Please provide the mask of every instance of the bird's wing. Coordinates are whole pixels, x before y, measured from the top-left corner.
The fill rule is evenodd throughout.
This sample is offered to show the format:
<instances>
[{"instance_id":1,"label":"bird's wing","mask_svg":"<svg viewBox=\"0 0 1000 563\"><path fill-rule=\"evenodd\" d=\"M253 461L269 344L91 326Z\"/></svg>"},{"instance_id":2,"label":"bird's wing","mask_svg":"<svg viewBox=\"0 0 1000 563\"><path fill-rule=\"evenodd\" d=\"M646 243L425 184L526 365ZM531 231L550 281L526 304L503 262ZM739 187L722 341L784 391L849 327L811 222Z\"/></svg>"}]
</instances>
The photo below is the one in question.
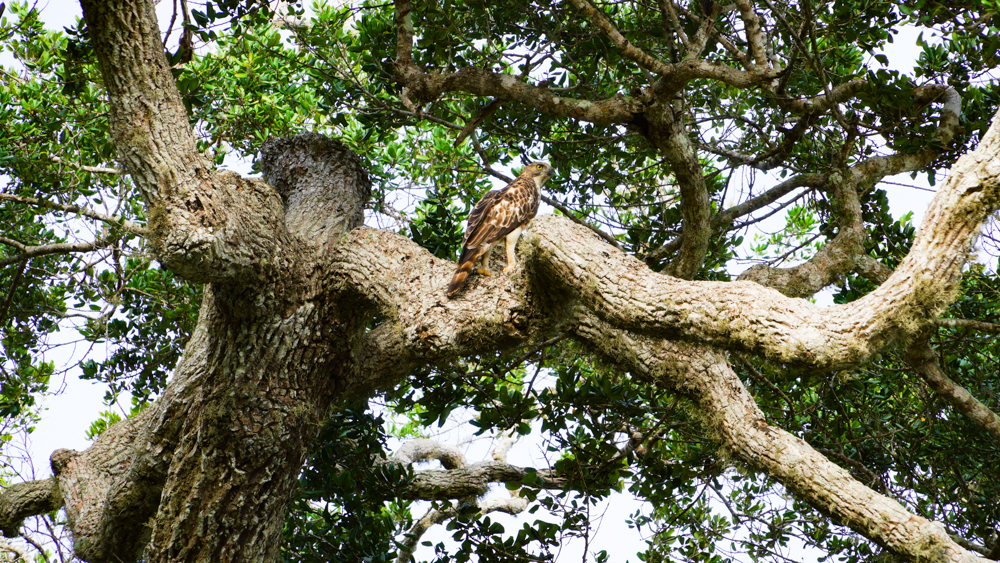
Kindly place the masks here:
<instances>
[{"instance_id":1,"label":"bird's wing","mask_svg":"<svg viewBox=\"0 0 1000 563\"><path fill-rule=\"evenodd\" d=\"M463 248L467 247L467 243L470 237L483 222L486 218L489 210L499 201L506 188L498 190L491 190L478 201L470 213L467 219L467 227L463 237Z\"/></svg>"},{"instance_id":2,"label":"bird's wing","mask_svg":"<svg viewBox=\"0 0 1000 563\"><path fill-rule=\"evenodd\" d=\"M491 244L499 240L532 218L534 212L537 208L537 203L532 196L534 189L533 180L519 178L504 189L491 196L495 192L489 192L470 214L465 244L465 248L478 248L486 244ZM479 204L485 204L481 210Z\"/></svg>"}]
</instances>

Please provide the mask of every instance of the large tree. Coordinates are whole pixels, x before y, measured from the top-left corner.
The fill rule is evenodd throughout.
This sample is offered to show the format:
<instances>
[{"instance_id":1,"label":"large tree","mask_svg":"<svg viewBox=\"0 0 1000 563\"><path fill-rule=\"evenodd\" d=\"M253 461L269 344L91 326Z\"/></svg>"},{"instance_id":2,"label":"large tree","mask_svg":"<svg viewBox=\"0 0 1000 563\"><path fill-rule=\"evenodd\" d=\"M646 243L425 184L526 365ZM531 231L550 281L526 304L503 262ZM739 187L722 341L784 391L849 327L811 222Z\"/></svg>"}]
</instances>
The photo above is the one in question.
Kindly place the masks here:
<instances>
[{"instance_id":1,"label":"large tree","mask_svg":"<svg viewBox=\"0 0 1000 563\"><path fill-rule=\"evenodd\" d=\"M650 559L709 560L727 536L752 556L780 558L789 536L842 557L942 561L997 559L1000 424L994 319L1000 304L992 271L969 265L975 242L1000 204L1000 121L989 119L1000 100L988 71L995 66L1000 18L992 2L636 2L376 3L303 14L223 0L180 11L163 28L181 40L169 51L151 0L83 0L84 23L62 35L44 31L29 7L18 4L2 38L27 68L21 77L5 70L2 94L2 243L3 417L26 416L54 368L39 352L50 333L84 307L96 311L77 327L87 340L111 343L111 356L82 363L84 375L136 393L141 410L104 428L89 450L52 452L53 478L13 484L0 493L0 530L15 537L25 517L64 509L76 556L87 561L271 561L304 560L406 559L428 526L451 519L456 538L485 561L544 557L556 535L540 522L504 540L485 513L566 504L566 529L586 530L586 504L623 486L652 503ZM510 275L476 276L454 299L445 297L464 212L513 156L548 158L560 175L546 186L545 200L561 213L536 218L518 246L519 264ZM475 410L479 429L503 436L492 461L472 463L442 444L416 439L391 456L381 450L381 423L363 408L374 397L428 425L460 407ZM929 174L950 167L917 231L891 214L880 181L902 172ZM928 33L914 77L884 70L883 48L903 23ZM747 226L788 209L787 229L753 247L760 264L730 280ZM510 441L536 428L555 456L550 467L523 468L505 461ZM437 508L415 523L392 517L387 500L438 500ZM227 149L252 158L261 179L220 170ZM824 308L805 299L833 285L838 304ZM516 490L508 501L482 499L491 482ZM443 470L412 471L413 462L439 459ZM402 524L413 525L397 546L385 542ZM90 241L73 238L91 224L98 224ZM768 504L783 494L789 508ZM398 228L373 227L391 217Z\"/></svg>"}]
</instances>

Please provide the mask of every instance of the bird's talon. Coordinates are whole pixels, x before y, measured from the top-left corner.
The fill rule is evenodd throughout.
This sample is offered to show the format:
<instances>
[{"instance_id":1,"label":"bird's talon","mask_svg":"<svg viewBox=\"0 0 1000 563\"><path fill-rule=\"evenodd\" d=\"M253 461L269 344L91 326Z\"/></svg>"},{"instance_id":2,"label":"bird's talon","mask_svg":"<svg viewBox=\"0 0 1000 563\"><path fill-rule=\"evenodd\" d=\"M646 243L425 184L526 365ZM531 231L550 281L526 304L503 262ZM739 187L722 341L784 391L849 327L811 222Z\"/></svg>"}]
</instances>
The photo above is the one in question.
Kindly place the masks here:
<instances>
[{"instance_id":1,"label":"bird's talon","mask_svg":"<svg viewBox=\"0 0 1000 563\"><path fill-rule=\"evenodd\" d=\"M481 269L477 269L477 273L488 277L492 277L492 274L490 270L479 268Z\"/></svg>"}]
</instances>

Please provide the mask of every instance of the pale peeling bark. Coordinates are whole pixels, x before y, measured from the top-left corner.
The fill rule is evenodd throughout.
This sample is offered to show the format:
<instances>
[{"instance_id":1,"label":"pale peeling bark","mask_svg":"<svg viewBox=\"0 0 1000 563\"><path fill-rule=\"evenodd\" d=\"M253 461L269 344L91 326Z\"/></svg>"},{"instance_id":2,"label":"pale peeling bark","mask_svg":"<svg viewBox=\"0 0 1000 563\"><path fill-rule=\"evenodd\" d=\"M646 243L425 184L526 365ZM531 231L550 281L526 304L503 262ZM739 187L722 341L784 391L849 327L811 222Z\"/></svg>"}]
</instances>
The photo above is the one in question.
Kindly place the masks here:
<instances>
[{"instance_id":1,"label":"pale peeling bark","mask_svg":"<svg viewBox=\"0 0 1000 563\"><path fill-rule=\"evenodd\" d=\"M458 502L448 503L440 509L432 508L410 528L400 543L397 563L405 563L409 561L421 538L431 527L454 517L463 516L471 518L498 511L516 515L528 508L528 500L519 495L520 487L510 491L510 496L506 498L481 498L487 491L490 482L519 483L529 476L528 471L507 465L506 455L514 441L511 430L502 434L499 444L494 448L491 461L477 463L466 467L464 456L453 447L430 440L411 440L392 456L392 462L409 463L431 459L439 459L443 466L462 469L442 472L425 470L418 472L407 493L421 499L439 498L444 499L462 499ZM566 480L553 476L551 470L531 473L535 487L562 488ZM465 483L471 479L481 485L479 489L469 489ZM449 495L441 495L443 490L452 490Z\"/></svg>"}]
</instances>

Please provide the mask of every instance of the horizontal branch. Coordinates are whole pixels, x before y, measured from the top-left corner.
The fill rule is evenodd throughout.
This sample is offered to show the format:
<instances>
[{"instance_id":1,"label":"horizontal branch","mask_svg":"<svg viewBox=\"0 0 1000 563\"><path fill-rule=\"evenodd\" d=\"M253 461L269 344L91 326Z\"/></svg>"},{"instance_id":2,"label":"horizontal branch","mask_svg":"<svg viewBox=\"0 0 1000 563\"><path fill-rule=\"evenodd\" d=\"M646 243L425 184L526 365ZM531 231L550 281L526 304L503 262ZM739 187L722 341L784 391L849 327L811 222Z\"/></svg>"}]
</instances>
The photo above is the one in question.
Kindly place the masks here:
<instances>
[{"instance_id":1,"label":"horizontal branch","mask_svg":"<svg viewBox=\"0 0 1000 563\"><path fill-rule=\"evenodd\" d=\"M411 111L418 112L419 107L436 100L444 93L457 91L493 98L499 101L514 101L551 115L595 123L633 123L643 111L642 101L619 94L604 100L594 101L560 97L548 89L532 86L512 75L494 72L477 67L467 67L453 73L426 73L414 63L412 51L414 32L411 3L407 0L396 0L397 51L394 64L396 74L403 84L402 101ZM674 64L663 63L646 55L622 38L626 56L634 56L644 68L653 69L661 78L660 83L667 86L659 93L665 100L674 91L690 80L701 78L713 79L736 87L745 88L758 86L780 76L780 71L765 68L744 71L725 65L697 59L690 59ZM600 16L591 10L588 15ZM613 29L605 17L604 22Z\"/></svg>"},{"instance_id":2,"label":"horizontal branch","mask_svg":"<svg viewBox=\"0 0 1000 563\"><path fill-rule=\"evenodd\" d=\"M606 99L593 101L559 96L548 89L530 85L513 75L492 72L476 67L467 67L450 74L425 73L412 64L408 68L397 69L405 86L403 93L404 106L407 102L415 108L434 101L447 92L459 92L521 103L547 114L600 124L619 123L631 123L642 110L641 102L631 97L618 94Z\"/></svg>"},{"instance_id":3,"label":"horizontal branch","mask_svg":"<svg viewBox=\"0 0 1000 563\"><path fill-rule=\"evenodd\" d=\"M47 513L56 510L62 506L62 501L57 484L53 478L48 479L18 483L6 487L0 497L0 531L6 537L10 538L18 536L24 519L28 517Z\"/></svg>"},{"instance_id":4,"label":"horizontal branch","mask_svg":"<svg viewBox=\"0 0 1000 563\"><path fill-rule=\"evenodd\" d=\"M438 460L446 469L463 468L466 464L464 454L457 448L431 439L414 439L408 441L392 456L391 461L406 464L410 464L433 460Z\"/></svg>"},{"instance_id":5,"label":"horizontal branch","mask_svg":"<svg viewBox=\"0 0 1000 563\"><path fill-rule=\"evenodd\" d=\"M73 205L60 204L35 198L0 193L0 201L10 201L43 208L74 213L120 227L129 232L141 236L145 236L149 233L144 226L118 216L107 215L96 211L88 207Z\"/></svg>"},{"instance_id":6,"label":"horizontal branch","mask_svg":"<svg viewBox=\"0 0 1000 563\"><path fill-rule=\"evenodd\" d=\"M824 113L837 104L842 103L853 97L867 85L866 79L857 78L831 88L830 92L808 98L797 99L775 98L780 107L786 111L799 115L810 113Z\"/></svg>"},{"instance_id":7,"label":"horizontal branch","mask_svg":"<svg viewBox=\"0 0 1000 563\"><path fill-rule=\"evenodd\" d=\"M368 374L367 385L385 385L417 365L450 361L462 355L494 352L541 341L575 323L585 310L620 328L659 337L676 338L722 348L754 351L781 361L827 369L841 369L858 365L890 341L910 338L932 323L955 297L964 263L984 221L1000 205L1000 166L993 165L1000 150L1000 121L996 121L976 151L958 160L932 203L908 256L876 291L855 302L823 308L750 282L684 281L654 273L636 258L616 250L585 228L554 216L537 217L521 240L519 266L511 275L488 278L474 276L465 292L450 300L442 294L455 264L438 260L413 242L395 234L363 228L348 233L330 257L329 285L346 285L384 313L384 323L366 335L359 363Z\"/></svg>"},{"instance_id":8,"label":"horizontal branch","mask_svg":"<svg viewBox=\"0 0 1000 563\"><path fill-rule=\"evenodd\" d=\"M110 236L100 238L92 242L68 243L58 243L46 245L34 246L27 245L11 239L0 237L0 244L6 244L14 247L22 252L18 255L6 258L0 259L0 267L23 262L30 259L45 256L59 254L68 254L93 251L108 247L116 241L119 237Z\"/></svg>"},{"instance_id":9,"label":"horizontal branch","mask_svg":"<svg viewBox=\"0 0 1000 563\"><path fill-rule=\"evenodd\" d=\"M418 500L442 500L481 496L488 492L492 483L519 483L533 488L562 489L566 484L566 480L547 470L536 471L511 465L503 461L490 460L470 464L461 468L438 470L424 470L417 472L413 480L405 491L401 492L401 498Z\"/></svg>"},{"instance_id":10,"label":"horizontal branch","mask_svg":"<svg viewBox=\"0 0 1000 563\"><path fill-rule=\"evenodd\" d=\"M56 163L65 165L75 169L93 173L115 175L121 174L120 170L113 168L82 165L68 162L55 155L50 155L49 159Z\"/></svg>"},{"instance_id":11,"label":"horizontal branch","mask_svg":"<svg viewBox=\"0 0 1000 563\"><path fill-rule=\"evenodd\" d=\"M961 328L994 334L1000 334L1000 324L991 323L969 319L942 318L934 319L934 324L939 327L948 328Z\"/></svg>"}]
</instances>

